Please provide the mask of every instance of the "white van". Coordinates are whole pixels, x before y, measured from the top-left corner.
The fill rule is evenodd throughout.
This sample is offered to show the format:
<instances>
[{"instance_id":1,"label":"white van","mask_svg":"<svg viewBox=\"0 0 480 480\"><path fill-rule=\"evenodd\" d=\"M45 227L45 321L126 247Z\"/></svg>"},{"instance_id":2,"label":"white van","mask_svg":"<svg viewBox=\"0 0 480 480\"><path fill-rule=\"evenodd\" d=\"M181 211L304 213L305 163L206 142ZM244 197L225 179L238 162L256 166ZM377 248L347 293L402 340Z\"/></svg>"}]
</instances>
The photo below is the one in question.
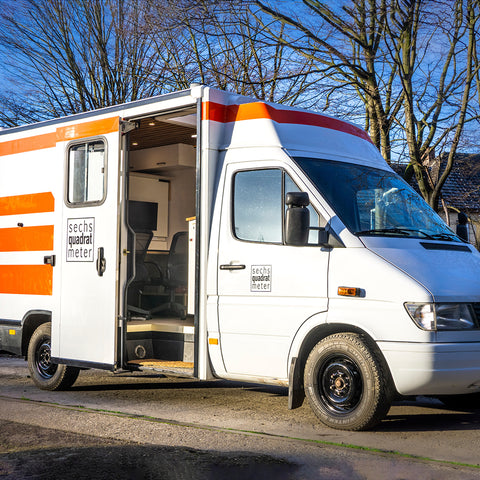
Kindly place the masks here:
<instances>
[{"instance_id":1,"label":"white van","mask_svg":"<svg viewBox=\"0 0 480 480\"><path fill-rule=\"evenodd\" d=\"M300 406L306 396L319 419L333 428L357 430L371 428L385 416L395 395L456 395L461 401L479 397L480 385L480 253L460 240L408 185L389 168L365 132L350 123L308 111L266 103L201 86L184 91L0 132L0 350L25 355L34 381L40 388L54 390L72 386L81 368L151 370L205 380L219 378L288 386L290 409Z\"/></svg>"}]
</instances>

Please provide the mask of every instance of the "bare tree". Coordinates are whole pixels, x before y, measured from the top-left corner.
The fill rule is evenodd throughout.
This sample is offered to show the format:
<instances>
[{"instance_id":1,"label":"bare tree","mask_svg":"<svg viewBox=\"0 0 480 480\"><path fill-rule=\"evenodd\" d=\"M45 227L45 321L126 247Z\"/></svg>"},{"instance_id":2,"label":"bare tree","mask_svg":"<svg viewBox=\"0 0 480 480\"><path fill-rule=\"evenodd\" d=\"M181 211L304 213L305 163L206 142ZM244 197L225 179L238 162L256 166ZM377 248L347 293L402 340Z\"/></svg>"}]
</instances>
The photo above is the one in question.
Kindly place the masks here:
<instances>
[{"instance_id":1,"label":"bare tree","mask_svg":"<svg viewBox=\"0 0 480 480\"><path fill-rule=\"evenodd\" d=\"M330 88L326 96L327 100L353 90L363 105L366 126L374 143L379 147L388 162L391 157L391 132L396 114L401 106L401 91L395 90L396 66L388 60L380 46L385 33L385 21L387 14L386 0L381 0L377 6L376 0L352 2L352 6L341 8L331 6L331 2L304 0L307 10L296 16L285 13L260 1L255 2L262 10L289 27L290 38L277 39L315 62L322 75L330 80ZM305 22L308 16L318 21ZM271 34L275 35L274 31L270 30Z\"/></svg>"},{"instance_id":2,"label":"bare tree","mask_svg":"<svg viewBox=\"0 0 480 480\"><path fill-rule=\"evenodd\" d=\"M294 15L286 10L280 11L274 3L257 0L255 4L264 12L288 26L292 38L302 33L301 41L287 43L289 47L315 60L326 75L337 83L337 88L353 87L364 106L366 124L372 138L388 162L392 159L391 141L400 134L408 146L409 160L423 196L433 207L437 204L441 188L450 171L466 122L476 119L478 110L472 113L472 81L478 77L478 66L472 60L478 40L479 0L372 0L345 0L336 4L323 0L304 0L296 3L307 8L301 15ZM440 146L450 151L447 167L437 180L429 177L429 159ZM334 34L326 39L320 33L329 27ZM306 23L307 12L316 19L318 23Z\"/></svg>"},{"instance_id":3,"label":"bare tree","mask_svg":"<svg viewBox=\"0 0 480 480\"><path fill-rule=\"evenodd\" d=\"M93 109L132 100L157 93L161 90L163 72L152 55L151 39L144 31L145 17L149 14L141 0L15 0L7 1L1 17L0 32L0 42L4 58L8 59L6 67L17 85L16 90L21 86L21 94L4 95L0 117L7 124L12 123L11 115L19 122L39 120Z\"/></svg>"},{"instance_id":4,"label":"bare tree","mask_svg":"<svg viewBox=\"0 0 480 480\"><path fill-rule=\"evenodd\" d=\"M405 136L409 150L410 164L423 197L433 206L437 205L442 187L451 170L466 122L479 117L475 114L470 115L469 106L472 100L472 83L475 77L475 67L473 63L473 51L478 40L476 32L480 14L478 1L473 0L449 2L453 10L448 17L440 14L438 6L445 8L445 4L431 3L429 11L424 8L428 3L424 1L396 0L396 7L387 23L387 47L398 68L398 73L404 94L403 113ZM443 171L437 178L433 178L428 172L434 152L446 147L448 148L446 165ZM428 47L431 39L446 39L441 58L430 64L425 59L429 53ZM418 45L423 32L425 46Z\"/></svg>"},{"instance_id":5,"label":"bare tree","mask_svg":"<svg viewBox=\"0 0 480 480\"><path fill-rule=\"evenodd\" d=\"M157 54L162 62L169 65L170 88L185 88L193 81L261 99L290 104L298 104L303 102L310 106L316 102L316 97L310 93L317 89L318 76L311 60L286 47L284 43L272 39L265 27L250 13L246 2L198 0L187 2L171 2L167 0L163 2L153 1L151 7L156 13L150 17L150 27L157 46ZM275 24L276 35L282 39L284 29L283 25Z\"/></svg>"},{"instance_id":6,"label":"bare tree","mask_svg":"<svg viewBox=\"0 0 480 480\"><path fill-rule=\"evenodd\" d=\"M11 126L103 107L188 87L194 81L267 100L311 106L317 102L318 79L311 60L286 47L282 42L271 41L263 25L256 20L241 1L174 0L4 0L4 9L0 17L0 45L4 58L11 59L6 66L8 77L15 83L0 96L0 124ZM284 27L277 24L276 34L282 38Z\"/></svg>"}]
</instances>

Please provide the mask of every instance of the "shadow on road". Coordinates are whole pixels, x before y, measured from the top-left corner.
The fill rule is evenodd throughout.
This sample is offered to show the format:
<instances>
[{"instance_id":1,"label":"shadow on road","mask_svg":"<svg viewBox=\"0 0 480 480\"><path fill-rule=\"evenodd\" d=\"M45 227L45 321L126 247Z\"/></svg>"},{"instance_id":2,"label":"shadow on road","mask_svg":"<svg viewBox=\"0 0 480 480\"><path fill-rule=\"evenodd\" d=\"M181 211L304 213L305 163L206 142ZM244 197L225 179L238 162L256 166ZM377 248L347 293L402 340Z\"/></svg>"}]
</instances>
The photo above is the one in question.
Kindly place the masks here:
<instances>
[{"instance_id":1,"label":"shadow on road","mask_svg":"<svg viewBox=\"0 0 480 480\"><path fill-rule=\"evenodd\" d=\"M201 389L240 389L263 393L267 393L271 395L282 397L288 396L288 389L285 387L246 383L219 380L217 381L177 381L173 382L168 379L163 382L154 382L153 379L159 379L159 375L146 377L142 375L141 379L148 378L152 378L151 382L119 382L113 383L81 385L79 382L68 390L80 392L81 391L121 391L144 390L179 390L184 389L188 390ZM128 380L124 375L123 379ZM129 377L134 379L139 377Z\"/></svg>"},{"instance_id":2,"label":"shadow on road","mask_svg":"<svg viewBox=\"0 0 480 480\"><path fill-rule=\"evenodd\" d=\"M404 414L390 413L382 423L377 427L376 431L389 432L394 432L453 431L480 430L480 408L462 408L450 409L439 401L434 399L423 399L420 396L420 400L414 400L395 403L393 405L415 407L415 414ZM441 417L439 413L435 413L435 410L442 410ZM449 411L452 413L445 413Z\"/></svg>"},{"instance_id":3,"label":"shadow on road","mask_svg":"<svg viewBox=\"0 0 480 480\"><path fill-rule=\"evenodd\" d=\"M127 445L83 448L66 448L24 451L0 455L0 477L7 479L61 479L65 480L94 479L98 480L109 479L121 480L126 479L198 480L209 479L225 479L234 480L259 479L294 480L297 466L284 460L264 455L257 455L239 452L226 454L185 448L138 446Z\"/></svg>"},{"instance_id":4,"label":"shadow on road","mask_svg":"<svg viewBox=\"0 0 480 480\"><path fill-rule=\"evenodd\" d=\"M260 479L293 480L298 467L295 463L268 455L243 452L233 452L227 453L182 447L161 447L135 444L27 425L23 425L6 421L0 421L0 479L55 479L70 480L93 479L97 480L112 479L118 480L129 479L139 480L143 479L182 480L224 479L233 480Z\"/></svg>"},{"instance_id":5,"label":"shadow on road","mask_svg":"<svg viewBox=\"0 0 480 480\"><path fill-rule=\"evenodd\" d=\"M441 423L439 416L435 414L415 415L389 415L375 430L383 432L418 432L453 431L480 430L480 415L478 412L466 413L455 413L449 414L443 414L441 418Z\"/></svg>"}]
</instances>

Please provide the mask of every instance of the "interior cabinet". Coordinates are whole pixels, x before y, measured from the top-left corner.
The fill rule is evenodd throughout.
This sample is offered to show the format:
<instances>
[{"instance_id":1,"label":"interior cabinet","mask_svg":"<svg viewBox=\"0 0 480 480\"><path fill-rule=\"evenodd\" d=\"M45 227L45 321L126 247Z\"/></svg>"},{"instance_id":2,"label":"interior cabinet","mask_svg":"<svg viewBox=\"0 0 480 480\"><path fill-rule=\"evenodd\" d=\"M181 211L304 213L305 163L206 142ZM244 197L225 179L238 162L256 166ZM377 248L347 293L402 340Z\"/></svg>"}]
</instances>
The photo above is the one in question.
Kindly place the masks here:
<instances>
[{"instance_id":1,"label":"interior cabinet","mask_svg":"<svg viewBox=\"0 0 480 480\"><path fill-rule=\"evenodd\" d=\"M174 167L178 168L185 167L195 167L196 158L194 146L185 144L172 144L158 147L131 151L129 157L129 165L131 171L160 171Z\"/></svg>"}]
</instances>

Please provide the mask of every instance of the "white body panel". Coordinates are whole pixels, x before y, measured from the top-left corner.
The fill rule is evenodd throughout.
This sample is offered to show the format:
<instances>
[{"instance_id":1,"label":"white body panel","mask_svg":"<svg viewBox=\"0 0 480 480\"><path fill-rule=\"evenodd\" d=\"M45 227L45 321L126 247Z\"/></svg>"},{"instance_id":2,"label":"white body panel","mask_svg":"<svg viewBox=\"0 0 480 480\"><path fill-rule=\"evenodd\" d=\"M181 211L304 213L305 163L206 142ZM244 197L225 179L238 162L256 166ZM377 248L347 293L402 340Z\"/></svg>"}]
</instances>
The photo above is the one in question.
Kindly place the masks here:
<instances>
[{"instance_id":1,"label":"white body panel","mask_svg":"<svg viewBox=\"0 0 480 480\"><path fill-rule=\"evenodd\" d=\"M366 237L364 241L367 248L374 252L387 262L393 264L408 275L414 278L430 292L435 301L442 302L480 302L480 297L480 257L478 253L473 247L469 246L470 252L443 250L428 250L424 248L419 240L407 239L385 239L370 237Z\"/></svg>"},{"instance_id":2,"label":"white body panel","mask_svg":"<svg viewBox=\"0 0 480 480\"><path fill-rule=\"evenodd\" d=\"M15 229L19 234L32 228L32 233L28 235L27 245L0 249L0 265L5 267L32 266L41 269L45 269L47 273L35 288L21 289L22 293L16 294L20 286L15 284L10 293L0 292L1 319L12 320L21 320L29 311L52 310L52 288L60 284L61 272L44 265L44 256L53 254L61 243L61 229L56 227L61 223L61 205L63 193L63 168L58 168L55 146L53 146L37 151L30 151L12 154L0 159L0 197L12 198L15 205L12 209L12 214L0 215L0 231ZM35 227L51 228L52 235L49 241L40 241ZM42 135L51 134L53 130L43 128L38 132ZM23 212L29 203L32 207L31 211ZM3 280L12 286L14 278L10 279ZM19 135L12 135L12 141L18 141ZM50 198L45 206L43 197ZM46 243L51 245L47 250ZM29 289L33 294L27 293Z\"/></svg>"}]
</instances>

